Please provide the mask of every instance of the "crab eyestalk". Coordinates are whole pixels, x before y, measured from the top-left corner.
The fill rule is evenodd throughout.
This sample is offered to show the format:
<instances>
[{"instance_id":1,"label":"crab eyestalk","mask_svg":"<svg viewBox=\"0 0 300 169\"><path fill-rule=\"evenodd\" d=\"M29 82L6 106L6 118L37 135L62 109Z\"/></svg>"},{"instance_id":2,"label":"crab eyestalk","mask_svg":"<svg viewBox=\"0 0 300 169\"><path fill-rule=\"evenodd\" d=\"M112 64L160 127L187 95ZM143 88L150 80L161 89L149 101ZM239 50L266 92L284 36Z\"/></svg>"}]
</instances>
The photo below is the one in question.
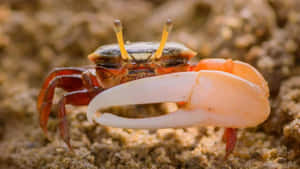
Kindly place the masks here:
<instances>
[{"instance_id":1,"label":"crab eyestalk","mask_svg":"<svg viewBox=\"0 0 300 169\"><path fill-rule=\"evenodd\" d=\"M120 21L121 20L115 20L114 23L114 30L116 34L120 50L122 59L124 60L128 60L130 56L129 55L125 48L123 37L123 30L122 25Z\"/></svg>"},{"instance_id":2,"label":"crab eyestalk","mask_svg":"<svg viewBox=\"0 0 300 169\"><path fill-rule=\"evenodd\" d=\"M161 56L163 52L164 47L167 41L168 36L171 31L173 26L171 18L170 20L169 18L164 26L162 36L159 47L156 51L152 57L152 58L157 59L159 59Z\"/></svg>"}]
</instances>

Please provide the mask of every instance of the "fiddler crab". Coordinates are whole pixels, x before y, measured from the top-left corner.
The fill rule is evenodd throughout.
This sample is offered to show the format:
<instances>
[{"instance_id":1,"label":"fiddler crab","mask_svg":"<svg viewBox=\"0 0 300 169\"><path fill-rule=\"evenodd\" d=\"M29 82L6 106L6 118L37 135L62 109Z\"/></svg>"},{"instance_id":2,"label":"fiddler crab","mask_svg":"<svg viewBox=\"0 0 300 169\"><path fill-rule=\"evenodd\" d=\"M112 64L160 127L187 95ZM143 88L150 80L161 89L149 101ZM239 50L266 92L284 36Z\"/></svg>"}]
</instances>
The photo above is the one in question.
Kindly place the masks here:
<instances>
[{"instance_id":1,"label":"fiddler crab","mask_svg":"<svg viewBox=\"0 0 300 169\"><path fill-rule=\"evenodd\" d=\"M197 64L190 63L190 59L197 54L182 44L167 42L167 38L173 25L169 19L164 26L160 43L148 42L140 42L125 44L123 40L122 25L118 19L114 23L114 28L119 44L101 46L87 57L97 65L90 68L79 68L71 67L54 69L46 78L38 97L37 107L40 114L40 125L46 135L48 118L50 113L55 88L61 88L68 92L60 99L58 113L60 134L66 144L71 149L65 105L88 105L87 112L87 119L91 122L95 122L102 125L123 128L146 129L174 128L194 126L211 126L225 127L223 138L226 142L226 156L233 151L236 141L238 128L254 127L266 120L270 112L269 99L269 89L267 83L259 72L249 64L239 61L233 61L229 59L202 59ZM99 116L96 112L101 109L117 106L159 103L170 102L178 103L179 108L174 112L156 117L141 118L137 119L120 117L109 113L103 113Z\"/></svg>"}]
</instances>

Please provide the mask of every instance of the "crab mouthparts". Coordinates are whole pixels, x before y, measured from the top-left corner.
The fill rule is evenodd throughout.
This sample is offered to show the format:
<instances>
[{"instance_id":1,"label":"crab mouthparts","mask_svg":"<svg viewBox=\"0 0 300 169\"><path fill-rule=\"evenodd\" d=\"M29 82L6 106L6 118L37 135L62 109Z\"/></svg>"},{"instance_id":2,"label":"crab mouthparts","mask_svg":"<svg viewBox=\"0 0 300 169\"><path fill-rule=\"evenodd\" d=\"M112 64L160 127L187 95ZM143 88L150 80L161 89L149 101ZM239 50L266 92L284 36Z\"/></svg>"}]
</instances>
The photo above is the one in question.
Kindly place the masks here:
<instances>
[{"instance_id":1,"label":"crab mouthparts","mask_svg":"<svg viewBox=\"0 0 300 169\"><path fill-rule=\"evenodd\" d=\"M87 117L90 122L94 121L103 125L122 128L138 128L142 129L186 127L196 125L200 125L204 126L211 125L223 127L230 127L239 128L255 126L262 122L268 117L270 110L269 102L264 90L258 85L229 73L218 71L201 71L197 72L183 72L145 78L129 82L109 89L97 95L90 103L87 110ZM142 104L161 103L163 102L186 102L187 106L176 111L162 116L137 119L126 118L103 112L99 118L94 115L97 110L115 106L133 105Z\"/></svg>"}]
</instances>

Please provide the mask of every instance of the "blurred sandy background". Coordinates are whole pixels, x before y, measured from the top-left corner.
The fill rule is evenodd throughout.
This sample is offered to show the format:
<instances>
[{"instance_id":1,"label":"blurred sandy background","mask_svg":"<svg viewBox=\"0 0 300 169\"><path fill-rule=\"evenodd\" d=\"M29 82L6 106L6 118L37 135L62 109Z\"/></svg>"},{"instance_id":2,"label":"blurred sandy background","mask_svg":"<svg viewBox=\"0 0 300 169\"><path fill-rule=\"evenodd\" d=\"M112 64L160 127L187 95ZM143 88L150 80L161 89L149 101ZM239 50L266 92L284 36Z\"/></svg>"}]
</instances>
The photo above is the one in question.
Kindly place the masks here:
<instances>
[{"instance_id":1,"label":"blurred sandy background","mask_svg":"<svg viewBox=\"0 0 300 169\"><path fill-rule=\"evenodd\" d=\"M6 169L27 168L39 168L43 169L62 168L120 169L125 168L177 169L220 168L300 168L300 24L300 1L296 0L220 0L216 1L202 0L192 0L188 1L172 0L163 1L157 0L108 0L0 0L0 168ZM223 161L225 145L221 140L223 129L214 127L198 128L147 130L129 130L91 125L86 120L84 107L68 107L71 130L72 144L75 149L75 154L70 153L59 137L55 115L51 116L49 127L52 139L47 141L38 125L38 114L36 110L36 98L42 82L49 71L55 67L91 65L86 56L100 45L116 42L112 27L113 19L119 19L123 22L125 39L131 41L159 41L163 24L167 18L173 19L175 25L170 40L184 43L199 53L199 57L217 57L238 59L256 66L268 80L271 89L272 113L270 117L264 124L253 129L239 130L237 147L227 161ZM157 106L147 106L147 111L152 112L157 111ZM58 91L58 96L63 91Z\"/></svg>"}]
</instances>

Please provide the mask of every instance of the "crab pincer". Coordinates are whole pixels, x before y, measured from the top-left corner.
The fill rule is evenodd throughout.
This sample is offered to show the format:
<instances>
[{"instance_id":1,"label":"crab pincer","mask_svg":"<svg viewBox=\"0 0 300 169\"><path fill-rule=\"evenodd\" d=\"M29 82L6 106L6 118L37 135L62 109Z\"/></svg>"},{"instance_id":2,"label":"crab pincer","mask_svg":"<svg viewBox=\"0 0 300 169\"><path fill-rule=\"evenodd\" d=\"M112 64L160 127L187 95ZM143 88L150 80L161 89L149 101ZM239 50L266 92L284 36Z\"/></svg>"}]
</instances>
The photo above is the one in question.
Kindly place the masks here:
<instances>
[{"instance_id":1,"label":"crab pincer","mask_svg":"<svg viewBox=\"0 0 300 169\"><path fill-rule=\"evenodd\" d=\"M242 62L234 61L235 69L232 73L215 70L203 70L192 72L184 72L174 73L158 76L145 78L133 81L114 87L103 92L98 95L90 102L87 112L88 121L94 121L100 124L108 126L123 128L153 129L164 128L173 128L195 126L208 126L210 125L229 128L239 128L254 127L266 120L270 112L270 108L268 98L268 89L267 84L260 74L251 66ZM114 106L134 105L141 104L161 103L164 102L186 102L186 105L174 112L162 116L137 119L126 118L103 112L99 118L94 115L97 110ZM216 61L222 62L222 59Z\"/></svg>"}]
</instances>

